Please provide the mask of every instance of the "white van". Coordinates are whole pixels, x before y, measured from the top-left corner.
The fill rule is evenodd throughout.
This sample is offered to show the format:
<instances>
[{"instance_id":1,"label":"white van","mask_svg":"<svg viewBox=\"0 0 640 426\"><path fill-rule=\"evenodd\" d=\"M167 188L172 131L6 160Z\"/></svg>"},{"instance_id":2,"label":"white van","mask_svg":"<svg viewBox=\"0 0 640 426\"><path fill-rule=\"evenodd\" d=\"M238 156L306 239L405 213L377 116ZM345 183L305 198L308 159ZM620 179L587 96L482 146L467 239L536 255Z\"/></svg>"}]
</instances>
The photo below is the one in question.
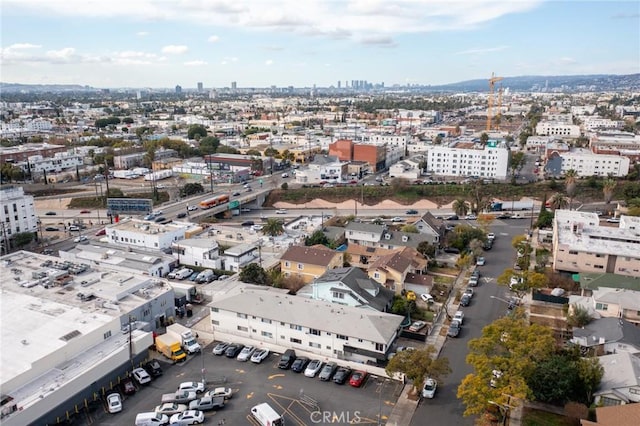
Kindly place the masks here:
<instances>
[{"instance_id":1,"label":"white van","mask_svg":"<svg viewBox=\"0 0 640 426\"><path fill-rule=\"evenodd\" d=\"M251 412L252 416L263 426L284 426L285 422L283 417L276 412L268 403L263 403L252 407Z\"/></svg>"},{"instance_id":2,"label":"white van","mask_svg":"<svg viewBox=\"0 0 640 426\"><path fill-rule=\"evenodd\" d=\"M175 278L179 280L183 280L189 277L193 272L193 270L189 268L182 268L175 274Z\"/></svg>"},{"instance_id":3,"label":"white van","mask_svg":"<svg viewBox=\"0 0 640 426\"><path fill-rule=\"evenodd\" d=\"M163 426L169 424L169 420L168 416L160 413L152 412L146 412L144 413L139 413L136 417L135 422L135 426Z\"/></svg>"}]
</instances>

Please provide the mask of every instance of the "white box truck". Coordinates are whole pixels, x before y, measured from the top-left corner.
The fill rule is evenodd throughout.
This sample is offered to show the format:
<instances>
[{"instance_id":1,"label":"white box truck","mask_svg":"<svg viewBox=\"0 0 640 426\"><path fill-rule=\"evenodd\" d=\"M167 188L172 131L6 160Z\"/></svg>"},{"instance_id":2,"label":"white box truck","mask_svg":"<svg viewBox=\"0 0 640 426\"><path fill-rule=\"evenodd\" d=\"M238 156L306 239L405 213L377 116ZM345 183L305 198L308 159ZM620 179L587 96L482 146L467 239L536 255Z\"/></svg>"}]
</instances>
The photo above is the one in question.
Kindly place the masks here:
<instances>
[{"instance_id":1,"label":"white box truck","mask_svg":"<svg viewBox=\"0 0 640 426\"><path fill-rule=\"evenodd\" d=\"M166 330L167 330L167 334L171 335L178 339L180 339L182 347L184 351L191 355L196 353L200 353L202 349L200 345L196 340L191 330L180 324L176 323L168 326Z\"/></svg>"},{"instance_id":2,"label":"white box truck","mask_svg":"<svg viewBox=\"0 0 640 426\"><path fill-rule=\"evenodd\" d=\"M284 426L285 422L283 417L276 412L268 403L262 403L255 406L251 409L251 413L254 418L263 426Z\"/></svg>"}]
</instances>

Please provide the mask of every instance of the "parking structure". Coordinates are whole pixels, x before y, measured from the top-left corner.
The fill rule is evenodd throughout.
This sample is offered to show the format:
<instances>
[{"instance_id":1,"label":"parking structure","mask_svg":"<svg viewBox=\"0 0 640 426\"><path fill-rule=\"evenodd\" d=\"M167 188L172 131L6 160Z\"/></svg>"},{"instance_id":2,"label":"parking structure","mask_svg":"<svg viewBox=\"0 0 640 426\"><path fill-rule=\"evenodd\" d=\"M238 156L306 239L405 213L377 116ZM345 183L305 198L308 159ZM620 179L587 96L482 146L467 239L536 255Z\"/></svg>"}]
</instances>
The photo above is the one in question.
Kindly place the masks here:
<instances>
[{"instance_id":1,"label":"parking structure","mask_svg":"<svg viewBox=\"0 0 640 426\"><path fill-rule=\"evenodd\" d=\"M280 353L272 353L262 363L240 362L233 358L213 355L212 350L217 341L203 349L202 355L190 356L186 362L173 365L163 364L164 374L154 379L149 386L139 387L137 392L124 398L122 412L114 414L100 413L95 424L106 425L133 424L138 413L151 411L159 404L162 394L176 391L180 383L187 381L201 381L203 364L207 391L222 386L231 388L233 395L222 410L205 412L205 424L215 424L240 425L259 426L249 413L252 407L263 402L269 403L278 413L283 414L287 425L308 426L321 424L345 425L354 423L376 425L380 412L383 425L389 416L402 389L401 382L368 375L360 388L350 386L348 380L342 386L331 381L321 381L317 376L313 378L305 377L304 374L278 368Z\"/></svg>"}]
</instances>

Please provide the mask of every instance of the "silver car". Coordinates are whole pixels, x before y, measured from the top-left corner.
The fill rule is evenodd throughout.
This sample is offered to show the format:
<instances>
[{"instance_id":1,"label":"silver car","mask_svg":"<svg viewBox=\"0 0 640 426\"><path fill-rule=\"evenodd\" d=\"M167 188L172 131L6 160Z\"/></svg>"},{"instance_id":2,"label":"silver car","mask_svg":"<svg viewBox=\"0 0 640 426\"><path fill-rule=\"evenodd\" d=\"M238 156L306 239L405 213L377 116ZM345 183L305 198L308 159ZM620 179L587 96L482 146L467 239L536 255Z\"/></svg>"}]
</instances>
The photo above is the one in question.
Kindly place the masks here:
<instances>
[{"instance_id":1,"label":"silver car","mask_svg":"<svg viewBox=\"0 0 640 426\"><path fill-rule=\"evenodd\" d=\"M318 360L312 360L308 365L304 373L305 377L314 377L318 374L321 369L323 365L322 361Z\"/></svg>"},{"instance_id":2,"label":"silver car","mask_svg":"<svg viewBox=\"0 0 640 426\"><path fill-rule=\"evenodd\" d=\"M337 364L333 362L328 362L322 369L319 375L319 379L323 381L330 381L337 368Z\"/></svg>"},{"instance_id":3,"label":"silver car","mask_svg":"<svg viewBox=\"0 0 640 426\"><path fill-rule=\"evenodd\" d=\"M249 360L255 351L257 349L253 346L245 346L239 354L236 359L239 361L245 362Z\"/></svg>"}]
</instances>

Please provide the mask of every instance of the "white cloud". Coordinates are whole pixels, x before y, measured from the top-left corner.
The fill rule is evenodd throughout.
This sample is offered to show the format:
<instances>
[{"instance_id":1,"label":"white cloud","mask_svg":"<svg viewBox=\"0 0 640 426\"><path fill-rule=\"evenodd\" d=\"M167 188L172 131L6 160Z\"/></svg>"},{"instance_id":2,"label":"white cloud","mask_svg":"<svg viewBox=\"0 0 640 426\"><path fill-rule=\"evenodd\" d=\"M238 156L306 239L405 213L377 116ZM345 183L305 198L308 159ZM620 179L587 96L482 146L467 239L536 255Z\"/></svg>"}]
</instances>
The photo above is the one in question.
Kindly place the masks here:
<instances>
[{"instance_id":1,"label":"white cloud","mask_svg":"<svg viewBox=\"0 0 640 426\"><path fill-rule=\"evenodd\" d=\"M273 64L274 63L273 60L270 59L265 61L265 65L269 66Z\"/></svg>"},{"instance_id":2,"label":"white cloud","mask_svg":"<svg viewBox=\"0 0 640 426\"><path fill-rule=\"evenodd\" d=\"M460 51L455 53L457 55L479 55L487 53L495 52L504 50L508 48L508 46L496 46L498 47L481 48L469 49L464 51Z\"/></svg>"},{"instance_id":3,"label":"white cloud","mask_svg":"<svg viewBox=\"0 0 640 426\"><path fill-rule=\"evenodd\" d=\"M219 36L215 35L213 35L209 37L208 40L209 43L215 43L219 41L220 40Z\"/></svg>"},{"instance_id":4,"label":"white cloud","mask_svg":"<svg viewBox=\"0 0 640 426\"><path fill-rule=\"evenodd\" d=\"M168 54L172 54L176 55L185 53L189 50L187 46L183 45L167 45L162 48L162 53Z\"/></svg>"},{"instance_id":5,"label":"white cloud","mask_svg":"<svg viewBox=\"0 0 640 426\"><path fill-rule=\"evenodd\" d=\"M140 31L135 34L140 37L145 37L149 35L149 33L145 31Z\"/></svg>"},{"instance_id":6,"label":"white cloud","mask_svg":"<svg viewBox=\"0 0 640 426\"><path fill-rule=\"evenodd\" d=\"M207 62L199 60L195 60L193 61L189 61L184 63L185 66L194 67L207 65Z\"/></svg>"}]
</instances>

